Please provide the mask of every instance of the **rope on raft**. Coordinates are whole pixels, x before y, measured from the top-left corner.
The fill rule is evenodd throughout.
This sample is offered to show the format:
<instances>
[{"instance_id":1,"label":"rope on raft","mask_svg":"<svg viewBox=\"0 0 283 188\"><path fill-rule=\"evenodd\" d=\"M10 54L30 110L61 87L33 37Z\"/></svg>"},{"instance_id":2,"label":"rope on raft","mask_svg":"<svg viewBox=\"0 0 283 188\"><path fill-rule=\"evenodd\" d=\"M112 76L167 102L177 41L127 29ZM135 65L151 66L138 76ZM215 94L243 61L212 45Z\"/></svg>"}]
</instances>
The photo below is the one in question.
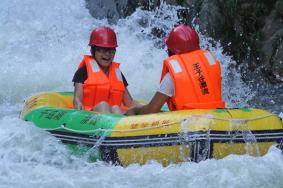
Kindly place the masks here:
<instances>
[{"instance_id":1,"label":"rope on raft","mask_svg":"<svg viewBox=\"0 0 283 188\"><path fill-rule=\"evenodd\" d=\"M265 115L252 118L233 118L229 119L225 118L218 118L210 116L196 115L189 116L185 118L180 121L176 121L168 123L164 123L156 126L144 127L145 128L128 129L118 130L106 129L98 128L100 129L90 130L77 130L66 127L64 124L59 127L55 128L51 128L49 129L45 128L44 130L48 131L52 131L62 129L73 132L80 133L87 133L106 132L133 132L149 130L164 127L171 125L176 125L183 122L189 121L189 120L194 118L207 119L214 120L227 121L235 123L240 124L246 123L248 121L252 121L262 119L273 116L278 116L274 114L267 114L269 115Z\"/></svg>"}]
</instances>

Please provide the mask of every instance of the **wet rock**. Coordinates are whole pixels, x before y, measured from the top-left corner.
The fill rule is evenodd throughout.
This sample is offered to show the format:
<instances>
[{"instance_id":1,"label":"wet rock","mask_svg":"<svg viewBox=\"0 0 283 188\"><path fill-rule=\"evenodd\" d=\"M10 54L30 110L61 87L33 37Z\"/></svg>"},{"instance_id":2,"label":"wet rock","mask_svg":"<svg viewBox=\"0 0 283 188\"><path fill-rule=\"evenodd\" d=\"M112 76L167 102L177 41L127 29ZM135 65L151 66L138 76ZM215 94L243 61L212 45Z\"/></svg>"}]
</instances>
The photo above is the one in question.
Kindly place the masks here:
<instances>
[{"instance_id":1,"label":"wet rock","mask_svg":"<svg viewBox=\"0 0 283 188\"><path fill-rule=\"evenodd\" d=\"M281 0L280 2L280 0L276 2L275 7L276 12L277 16L281 17L282 19L283 17L283 1Z\"/></svg>"},{"instance_id":2,"label":"wet rock","mask_svg":"<svg viewBox=\"0 0 283 188\"><path fill-rule=\"evenodd\" d=\"M277 7L277 8L272 11L270 15L266 18L265 25L262 30L262 34L263 36L259 47L260 47L262 53L261 56L263 64L263 69L266 74L267 78L272 82L276 83L277 82L282 82L283 84L283 62L282 64L283 58L283 19L281 18L281 14L278 14L279 10L278 7L281 3L277 3L275 7Z\"/></svg>"},{"instance_id":3,"label":"wet rock","mask_svg":"<svg viewBox=\"0 0 283 188\"><path fill-rule=\"evenodd\" d=\"M94 18L103 19L107 19L111 22L114 23L120 18L123 16L123 12L126 6L127 1L125 0L115 1L117 0L86 0L86 6L88 9L90 13Z\"/></svg>"}]
</instances>

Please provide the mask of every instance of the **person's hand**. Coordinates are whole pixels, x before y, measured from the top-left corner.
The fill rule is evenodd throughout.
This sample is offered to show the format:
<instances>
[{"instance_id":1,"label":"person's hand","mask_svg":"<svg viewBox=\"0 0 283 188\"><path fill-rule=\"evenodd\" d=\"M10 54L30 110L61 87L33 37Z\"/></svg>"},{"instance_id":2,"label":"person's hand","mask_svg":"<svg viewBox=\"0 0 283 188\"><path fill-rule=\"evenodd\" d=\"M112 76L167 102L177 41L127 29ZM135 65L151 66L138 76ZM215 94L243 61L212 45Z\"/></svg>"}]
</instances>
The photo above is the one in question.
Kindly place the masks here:
<instances>
[{"instance_id":1,"label":"person's hand","mask_svg":"<svg viewBox=\"0 0 283 188\"><path fill-rule=\"evenodd\" d=\"M133 107L134 108L130 108L123 114L126 115L131 116L132 115L136 115L135 112L135 108Z\"/></svg>"}]
</instances>

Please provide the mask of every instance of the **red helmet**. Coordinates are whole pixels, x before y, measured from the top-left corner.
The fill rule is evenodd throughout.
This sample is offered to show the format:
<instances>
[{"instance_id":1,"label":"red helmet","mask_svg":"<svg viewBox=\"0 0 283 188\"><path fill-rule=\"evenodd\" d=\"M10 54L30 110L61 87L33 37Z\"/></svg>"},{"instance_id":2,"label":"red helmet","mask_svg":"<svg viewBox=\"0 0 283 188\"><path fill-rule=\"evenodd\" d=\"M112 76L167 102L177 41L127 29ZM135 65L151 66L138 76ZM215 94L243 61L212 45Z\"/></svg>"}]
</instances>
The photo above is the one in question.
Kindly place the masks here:
<instances>
[{"instance_id":1,"label":"red helmet","mask_svg":"<svg viewBox=\"0 0 283 188\"><path fill-rule=\"evenodd\" d=\"M111 28L107 27L99 27L95 29L94 29L91 34L89 44L89 46L93 46L93 45L101 47L105 47L114 48L118 46L117 43L116 35L114 31Z\"/></svg>"},{"instance_id":2,"label":"red helmet","mask_svg":"<svg viewBox=\"0 0 283 188\"><path fill-rule=\"evenodd\" d=\"M184 25L180 25L176 27L175 27L169 34L165 41L166 44L168 49L175 54L179 54L187 52L190 52L195 50L200 49L199 44L199 38L197 33L194 29L189 26Z\"/></svg>"}]
</instances>

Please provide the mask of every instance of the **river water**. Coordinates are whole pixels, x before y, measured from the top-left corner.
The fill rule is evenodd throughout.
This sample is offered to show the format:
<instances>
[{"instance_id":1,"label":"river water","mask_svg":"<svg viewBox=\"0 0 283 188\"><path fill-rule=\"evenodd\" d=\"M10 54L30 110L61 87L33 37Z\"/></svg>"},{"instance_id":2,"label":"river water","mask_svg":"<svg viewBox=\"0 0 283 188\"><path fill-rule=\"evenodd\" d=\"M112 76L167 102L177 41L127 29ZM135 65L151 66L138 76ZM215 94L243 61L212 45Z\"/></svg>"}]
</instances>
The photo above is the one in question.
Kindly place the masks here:
<instances>
[{"instance_id":1,"label":"river water","mask_svg":"<svg viewBox=\"0 0 283 188\"><path fill-rule=\"evenodd\" d=\"M97 26L109 25L106 19L95 19L90 16L83 0L75 0L63 1L51 0L47 1L41 0L0 0L0 60L1 64L0 85L0 187L6 188L13 187L33 188L38 187L54 188L75 187L130 187L250 187L283 187L283 160L281 152L273 146L264 157L240 156L232 155L220 160L213 159L197 163L187 163L170 165L166 168L153 161L143 166L134 164L127 167L113 166L101 162L89 163L84 159L70 155L66 147L49 134L32 126L32 124L19 119L19 113L22 107L23 100L34 93L45 91L69 91L73 89L71 79L83 55L89 53L88 40L91 30ZM121 68L129 83L129 90L135 98L147 100L151 98L158 84L163 59L167 56L161 40L154 38L151 34L151 28L160 27L168 32L177 21L176 8L163 5L162 9L151 12L138 10L132 15L124 19L120 19L115 25L110 25L117 33L119 45L115 60L122 63ZM250 88L241 81L239 73L229 68L235 63L232 58L224 54L222 48L218 42L203 35L200 30L201 46L205 48L209 48L222 63L223 95L228 107L246 107L255 94Z\"/></svg>"}]
</instances>

